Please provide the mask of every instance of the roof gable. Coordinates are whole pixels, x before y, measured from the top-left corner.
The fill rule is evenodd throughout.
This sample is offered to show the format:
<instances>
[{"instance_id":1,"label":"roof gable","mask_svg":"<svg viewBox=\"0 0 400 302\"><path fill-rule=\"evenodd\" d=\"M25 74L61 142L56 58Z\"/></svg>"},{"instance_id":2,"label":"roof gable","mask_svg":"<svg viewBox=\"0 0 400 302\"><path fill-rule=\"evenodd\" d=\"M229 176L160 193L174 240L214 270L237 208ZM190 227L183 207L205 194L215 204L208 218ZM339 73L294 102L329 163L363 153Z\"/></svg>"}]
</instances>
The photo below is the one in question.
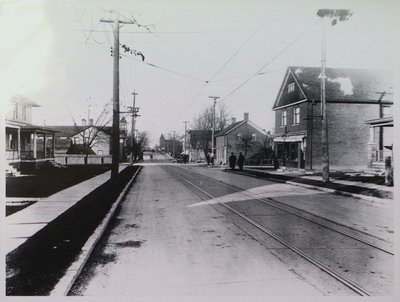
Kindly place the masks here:
<instances>
[{"instance_id":1,"label":"roof gable","mask_svg":"<svg viewBox=\"0 0 400 302\"><path fill-rule=\"evenodd\" d=\"M327 101L342 101L375 102L379 100L393 101L392 93L393 87L393 81L391 72L383 70L340 68L326 68L326 97ZM288 81L289 75L292 75L298 86L303 92L306 99L316 100L320 100L320 77L321 71L320 67L289 66L288 70L273 108L275 108L293 103L293 101L284 97L283 89Z\"/></svg>"},{"instance_id":2,"label":"roof gable","mask_svg":"<svg viewBox=\"0 0 400 302\"><path fill-rule=\"evenodd\" d=\"M260 132L266 135L266 134L265 130L261 128L252 122L248 120L241 120L243 121L236 122L219 131L216 135L217 136L222 136L227 135L234 130L241 127L243 125L247 123L247 124L255 129Z\"/></svg>"}]
</instances>

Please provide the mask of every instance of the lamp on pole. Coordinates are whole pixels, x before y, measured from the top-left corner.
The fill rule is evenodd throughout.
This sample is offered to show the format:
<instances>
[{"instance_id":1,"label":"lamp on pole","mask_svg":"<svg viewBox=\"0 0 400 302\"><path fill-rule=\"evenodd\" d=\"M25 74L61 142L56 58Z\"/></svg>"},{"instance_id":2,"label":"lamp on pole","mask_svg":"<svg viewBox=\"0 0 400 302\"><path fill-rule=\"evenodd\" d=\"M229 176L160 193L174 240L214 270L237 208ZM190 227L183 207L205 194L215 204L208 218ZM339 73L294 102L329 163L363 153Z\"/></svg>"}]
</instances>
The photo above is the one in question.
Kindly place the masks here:
<instances>
[{"instance_id":1,"label":"lamp on pole","mask_svg":"<svg viewBox=\"0 0 400 302\"><path fill-rule=\"evenodd\" d=\"M215 126L215 108L217 100L220 97L214 96L209 96L209 98L213 99L213 107L212 126L212 135L211 148L211 152L214 157L214 144Z\"/></svg>"},{"instance_id":2,"label":"lamp on pole","mask_svg":"<svg viewBox=\"0 0 400 302\"><path fill-rule=\"evenodd\" d=\"M326 103L326 77L325 73L326 65L326 24L328 20L331 21L332 26L336 25L338 21L345 21L349 19L352 14L351 10L343 9L319 9L317 14L322 20L322 29L321 52L321 92L320 90L321 98L321 109L322 123L321 127L322 153L322 182L329 182L329 159L328 136L327 108Z\"/></svg>"}]
</instances>

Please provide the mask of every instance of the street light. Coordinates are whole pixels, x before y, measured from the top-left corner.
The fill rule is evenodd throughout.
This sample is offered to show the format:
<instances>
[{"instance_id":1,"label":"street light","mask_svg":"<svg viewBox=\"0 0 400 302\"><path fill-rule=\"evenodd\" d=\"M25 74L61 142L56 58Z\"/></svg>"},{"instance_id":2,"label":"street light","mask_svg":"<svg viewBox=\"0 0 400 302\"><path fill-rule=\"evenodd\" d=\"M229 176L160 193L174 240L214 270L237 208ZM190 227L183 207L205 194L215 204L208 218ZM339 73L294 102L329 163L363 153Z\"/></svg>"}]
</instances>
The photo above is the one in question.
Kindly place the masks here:
<instances>
[{"instance_id":1,"label":"street light","mask_svg":"<svg viewBox=\"0 0 400 302\"><path fill-rule=\"evenodd\" d=\"M322 20L322 29L321 52L321 105L322 127L321 131L322 149L322 182L329 182L329 159L328 136L328 129L326 103L326 78L325 74L326 62L326 22L330 20L332 26L336 25L338 21L347 21L353 13L349 10L345 9L319 9L317 14Z\"/></svg>"}]
</instances>

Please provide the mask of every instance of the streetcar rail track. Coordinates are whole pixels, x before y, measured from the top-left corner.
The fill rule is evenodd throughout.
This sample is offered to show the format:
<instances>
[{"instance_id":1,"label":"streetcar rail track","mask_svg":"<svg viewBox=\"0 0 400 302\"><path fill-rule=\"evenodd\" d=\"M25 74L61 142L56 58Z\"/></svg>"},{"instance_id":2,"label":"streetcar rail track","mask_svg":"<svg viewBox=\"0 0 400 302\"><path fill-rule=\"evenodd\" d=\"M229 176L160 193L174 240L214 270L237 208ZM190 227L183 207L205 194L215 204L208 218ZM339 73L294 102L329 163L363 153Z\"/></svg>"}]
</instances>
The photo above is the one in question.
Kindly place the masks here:
<instances>
[{"instance_id":1,"label":"streetcar rail track","mask_svg":"<svg viewBox=\"0 0 400 302\"><path fill-rule=\"evenodd\" d=\"M222 202L217 204L219 204L246 221L269 236L273 238L300 256L320 269L346 286L361 296L371 296L371 293L355 282L338 272L322 263L318 260L308 255L307 253L290 243L286 240L263 226L227 204ZM334 229L312 220L305 218L300 215L291 212L285 209L261 199L239 192L246 196L250 197L254 200L257 200L301 218L305 219L311 222L316 223L331 230L339 233L352 239L363 243L369 246L377 249L388 254L393 255L393 253L381 247L349 234ZM187 179L177 173L174 173L177 178L193 187L211 199L217 198L218 197L211 194ZM237 190L233 189L231 185L226 184L226 187L237 192ZM190 171L190 173L195 173L207 178L201 173Z\"/></svg>"},{"instance_id":2,"label":"streetcar rail track","mask_svg":"<svg viewBox=\"0 0 400 302\"><path fill-rule=\"evenodd\" d=\"M343 230L339 229L342 228L347 229L367 236L372 237L378 240L386 242L385 240L378 237L372 235L361 230L353 228L347 225L344 225L332 220L322 217L310 212L278 201L270 197L264 198L259 198L253 195L244 192L243 189L234 185L228 184L222 181L219 181L219 184L238 193L278 209L321 226L329 229L362 243L377 249L387 254L394 255L394 251L388 247L384 246L381 244L374 243L366 239L364 239L352 234L348 231ZM312 216L315 218L309 217L305 217L305 215L296 213L296 211L306 213L304 214ZM203 177L207 177L200 173L190 171L191 173L195 173ZM292 208L293 210L287 209Z\"/></svg>"}]
</instances>

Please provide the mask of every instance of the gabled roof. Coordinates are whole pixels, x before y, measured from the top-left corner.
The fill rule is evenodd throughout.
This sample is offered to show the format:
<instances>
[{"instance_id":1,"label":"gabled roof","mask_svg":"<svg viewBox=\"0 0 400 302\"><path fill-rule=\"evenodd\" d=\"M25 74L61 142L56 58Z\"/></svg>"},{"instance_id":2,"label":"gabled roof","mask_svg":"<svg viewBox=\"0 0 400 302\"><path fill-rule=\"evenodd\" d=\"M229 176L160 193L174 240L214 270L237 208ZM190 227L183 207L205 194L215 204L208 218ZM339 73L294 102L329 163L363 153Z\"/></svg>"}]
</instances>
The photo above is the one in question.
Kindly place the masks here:
<instances>
[{"instance_id":1,"label":"gabled roof","mask_svg":"<svg viewBox=\"0 0 400 302\"><path fill-rule=\"evenodd\" d=\"M216 133L215 136L221 136L229 134L232 131L237 128L246 123L254 128L260 132L266 135L266 134L265 130L261 128L249 120L243 120L241 121L235 122L221 130Z\"/></svg>"},{"instance_id":2,"label":"gabled roof","mask_svg":"<svg viewBox=\"0 0 400 302\"><path fill-rule=\"evenodd\" d=\"M240 121L233 123L217 132L215 136L222 136L227 134L233 130L246 122L246 120L241 120L243 121Z\"/></svg>"},{"instance_id":3,"label":"gabled roof","mask_svg":"<svg viewBox=\"0 0 400 302\"><path fill-rule=\"evenodd\" d=\"M393 102L393 80L391 72L383 70L340 68L326 68L326 97L327 101L358 102L376 102L379 100ZM289 66L273 108L279 107L279 104L283 89L287 87L287 81L290 75L292 75L296 83L306 99L313 100L320 100L320 81L321 67Z\"/></svg>"},{"instance_id":4,"label":"gabled roof","mask_svg":"<svg viewBox=\"0 0 400 302\"><path fill-rule=\"evenodd\" d=\"M112 130L112 126L103 126L105 127L87 125L85 126L59 126L55 125L57 126L48 126L58 131L57 136L64 137L71 137L91 127L93 127L100 131L104 132L106 134L111 135Z\"/></svg>"},{"instance_id":5,"label":"gabled roof","mask_svg":"<svg viewBox=\"0 0 400 302\"><path fill-rule=\"evenodd\" d=\"M58 131L57 136L64 137L70 137L75 135L85 130L91 126L48 126Z\"/></svg>"}]
</instances>

